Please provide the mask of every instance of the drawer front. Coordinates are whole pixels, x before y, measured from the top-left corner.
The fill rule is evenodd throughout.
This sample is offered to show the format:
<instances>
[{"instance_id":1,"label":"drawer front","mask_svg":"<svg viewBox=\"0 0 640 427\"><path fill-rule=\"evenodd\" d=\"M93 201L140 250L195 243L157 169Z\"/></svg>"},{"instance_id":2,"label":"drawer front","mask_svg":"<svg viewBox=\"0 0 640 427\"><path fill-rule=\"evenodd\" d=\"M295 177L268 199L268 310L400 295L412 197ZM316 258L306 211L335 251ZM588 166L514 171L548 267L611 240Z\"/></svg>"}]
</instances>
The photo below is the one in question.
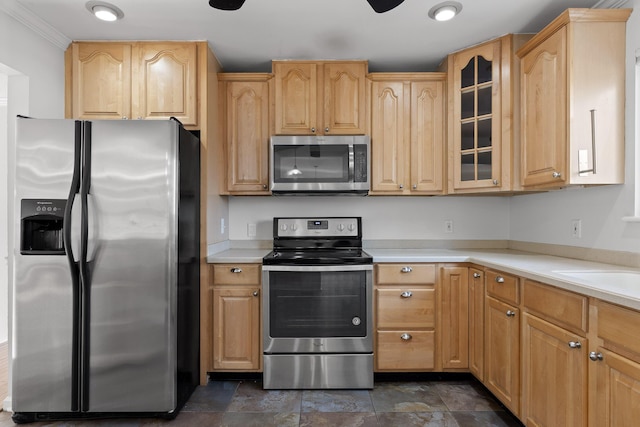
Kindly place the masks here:
<instances>
[{"instance_id":1,"label":"drawer front","mask_svg":"<svg viewBox=\"0 0 640 427\"><path fill-rule=\"evenodd\" d=\"M212 276L214 285L260 285L261 268L261 264L212 264L213 268L213 274Z\"/></svg>"},{"instance_id":2,"label":"drawer front","mask_svg":"<svg viewBox=\"0 0 640 427\"><path fill-rule=\"evenodd\" d=\"M435 284L435 274L436 270L435 265L431 264L376 264L376 283L385 285L406 284Z\"/></svg>"},{"instance_id":3,"label":"drawer front","mask_svg":"<svg viewBox=\"0 0 640 427\"><path fill-rule=\"evenodd\" d=\"M520 301L519 286L519 282L518 277L492 270L487 270L485 274L486 280L486 290L488 294L497 298L517 305Z\"/></svg>"},{"instance_id":4,"label":"drawer front","mask_svg":"<svg viewBox=\"0 0 640 427\"><path fill-rule=\"evenodd\" d=\"M435 368L435 331L421 331L407 330L405 331L378 331L376 335L376 342L375 357L377 370L396 370L400 371L419 370L430 370Z\"/></svg>"},{"instance_id":5,"label":"drawer front","mask_svg":"<svg viewBox=\"0 0 640 427\"><path fill-rule=\"evenodd\" d=\"M375 293L376 299L376 309L377 328L383 329L412 328L410 329L435 328L435 289L409 287L405 288L399 287L397 288L378 288Z\"/></svg>"},{"instance_id":6,"label":"drawer front","mask_svg":"<svg viewBox=\"0 0 640 427\"><path fill-rule=\"evenodd\" d=\"M588 298L569 291L559 289L530 280L525 280L523 287L523 302L524 306L527 310L532 312L559 326L561 326L573 332L586 334L588 327Z\"/></svg>"},{"instance_id":7,"label":"drawer front","mask_svg":"<svg viewBox=\"0 0 640 427\"><path fill-rule=\"evenodd\" d=\"M619 351L630 357L632 356L636 360L640 360L640 312L601 301L597 301L598 310L597 325L598 336L604 340L604 347ZM628 354L631 351L632 355Z\"/></svg>"}]
</instances>

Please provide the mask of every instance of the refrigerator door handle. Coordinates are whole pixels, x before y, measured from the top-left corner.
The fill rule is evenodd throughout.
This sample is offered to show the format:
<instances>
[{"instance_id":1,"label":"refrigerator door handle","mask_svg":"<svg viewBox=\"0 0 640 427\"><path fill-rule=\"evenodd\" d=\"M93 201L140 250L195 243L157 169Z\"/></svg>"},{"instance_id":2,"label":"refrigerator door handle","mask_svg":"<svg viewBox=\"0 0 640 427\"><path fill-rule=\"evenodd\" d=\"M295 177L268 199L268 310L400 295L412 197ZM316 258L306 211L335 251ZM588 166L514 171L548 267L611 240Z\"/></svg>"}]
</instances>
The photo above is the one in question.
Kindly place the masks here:
<instances>
[{"instance_id":1,"label":"refrigerator door handle","mask_svg":"<svg viewBox=\"0 0 640 427\"><path fill-rule=\"evenodd\" d=\"M80 189L81 160L82 142L82 121L76 121L74 131L74 153L72 181L63 217L63 243L69 266L72 282L73 316L72 359L72 382L71 405L70 411L74 412L78 411L80 405L79 401L80 379L79 371L80 359L80 344L79 340L80 322L79 312L80 280L78 265L74 258L72 247L72 211L74 200Z\"/></svg>"},{"instance_id":2,"label":"refrigerator door handle","mask_svg":"<svg viewBox=\"0 0 640 427\"><path fill-rule=\"evenodd\" d=\"M89 342L90 328L90 303L91 299L90 295L91 285L90 269L87 261L88 247L88 196L91 184L91 122L85 121L83 129L82 174L80 189L81 217L79 273L80 275L80 332L79 336L80 342L80 364L79 368L80 398L80 411L85 412L89 410L89 353L90 346Z\"/></svg>"}]
</instances>

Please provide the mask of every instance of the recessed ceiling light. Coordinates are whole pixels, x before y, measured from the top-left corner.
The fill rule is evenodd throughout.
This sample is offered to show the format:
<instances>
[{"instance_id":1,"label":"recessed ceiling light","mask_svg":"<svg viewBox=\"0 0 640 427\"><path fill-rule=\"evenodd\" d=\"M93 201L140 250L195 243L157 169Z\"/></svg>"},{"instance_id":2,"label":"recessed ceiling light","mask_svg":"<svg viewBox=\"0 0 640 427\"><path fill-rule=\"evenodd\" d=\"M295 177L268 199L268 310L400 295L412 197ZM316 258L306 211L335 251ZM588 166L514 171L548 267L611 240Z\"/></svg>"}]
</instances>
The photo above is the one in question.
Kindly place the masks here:
<instances>
[{"instance_id":1,"label":"recessed ceiling light","mask_svg":"<svg viewBox=\"0 0 640 427\"><path fill-rule=\"evenodd\" d=\"M95 16L99 19L105 21L115 21L124 17L124 13L116 6L106 2L102 1L88 1L86 4L86 8Z\"/></svg>"},{"instance_id":2,"label":"recessed ceiling light","mask_svg":"<svg viewBox=\"0 0 640 427\"><path fill-rule=\"evenodd\" d=\"M440 3L434 6L429 10L428 15L429 17L438 21L447 21L451 19L457 15L462 9L462 4L454 1L445 1L447 2Z\"/></svg>"}]
</instances>

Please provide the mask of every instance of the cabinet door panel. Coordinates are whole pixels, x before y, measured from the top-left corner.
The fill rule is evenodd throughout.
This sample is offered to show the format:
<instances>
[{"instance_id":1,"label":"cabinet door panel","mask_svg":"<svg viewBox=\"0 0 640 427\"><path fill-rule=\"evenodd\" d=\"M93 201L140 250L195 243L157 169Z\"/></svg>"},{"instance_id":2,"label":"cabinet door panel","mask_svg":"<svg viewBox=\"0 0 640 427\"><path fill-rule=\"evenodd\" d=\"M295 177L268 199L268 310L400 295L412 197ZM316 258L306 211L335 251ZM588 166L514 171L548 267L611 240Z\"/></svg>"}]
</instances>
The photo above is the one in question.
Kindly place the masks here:
<instances>
[{"instance_id":1,"label":"cabinet door panel","mask_svg":"<svg viewBox=\"0 0 640 427\"><path fill-rule=\"evenodd\" d=\"M436 81L432 82L411 82L411 115L410 119L411 127L411 191L426 191L430 192L443 190L443 149L445 141L444 132L445 115L444 110L444 81Z\"/></svg>"},{"instance_id":2,"label":"cabinet door panel","mask_svg":"<svg viewBox=\"0 0 640 427\"><path fill-rule=\"evenodd\" d=\"M456 369L468 368L469 339L469 310L468 269L464 267L442 267L441 272L441 283L440 288L441 310L439 330L441 331L441 351L443 368Z\"/></svg>"},{"instance_id":3,"label":"cabinet door panel","mask_svg":"<svg viewBox=\"0 0 640 427\"><path fill-rule=\"evenodd\" d=\"M640 365L616 354L599 348L598 350L603 356L603 360L591 363L597 363L597 397L592 401L596 406L596 426L605 427L636 426L640 417Z\"/></svg>"},{"instance_id":4,"label":"cabinet door panel","mask_svg":"<svg viewBox=\"0 0 640 427\"><path fill-rule=\"evenodd\" d=\"M523 185L527 186L544 184L552 182L562 182L566 175L567 116L567 97L566 28L562 28L539 46L523 57L521 70L522 76L522 145L524 149L522 156ZM559 178L553 176L554 172L560 174Z\"/></svg>"},{"instance_id":5,"label":"cabinet door panel","mask_svg":"<svg viewBox=\"0 0 640 427\"><path fill-rule=\"evenodd\" d=\"M197 125L197 83L196 79L197 59L197 47L195 43L178 44L174 43L141 43L136 46L137 52L136 59L138 82L133 93L134 111L138 111L138 119L166 119L170 117L175 117L185 125Z\"/></svg>"},{"instance_id":6,"label":"cabinet door panel","mask_svg":"<svg viewBox=\"0 0 640 427\"><path fill-rule=\"evenodd\" d=\"M227 174L227 184L229 192L240 191L265 191L268 184L269 113L269 84L265 82L227 82L226 109Z\"/></svg>"},{"instance_id":7,"label":"cabinet door panel","mask_svg":"<svg viewBox=\"0 0 640 427\"><path fill-rule=\"evenodd\" d=\"M484 271L474 268L469 268L469 366L471 373L475 375L480 381L484 381L484 302L485 298L484 275Z\"/></svg>"},{"instance_id":8,"label":"cabinet door panel","mask_svg":"<svg viewBox=\"0 0 640 427\"><path fill-rule=\"evenodd\" d=\"M331 134L364 134L365 120L365 85L366 63L362 62L353 64L339 63L324 64L324 126L323 132Z\"/></svg>"},{"instance_id":9,"label":"cabinet door panel","mask_svg":"<svg viewBox=\"0 0 640 427\"><path fill-rule=\"evenodd\" d=\"M586 426L587 400L586 396L587 374L586 365L588 344L584 338L528 314L524 314L523 345L523 396L522 407L523 419L527 425L555 427L573 427ZM569 342L580 342L581 348L571 347Z\"/></svg>"},{"instance_id":10,"label":"cabinet door panel","mask_svg":"<svg viewBox=\"0 0 640 427\"><path fill-rule=\"evenodd\" d=\"M313 134L312 129L316 130L317 124L317 64L311 63L274 63L275 83L275 134Z\"/></svg>"},{"instance_id":11,"label":"cabinet door panel","mask_svg":"<svg viewBox=\"0 0 640 427\"><path fill-rule=\"evenodd\" d=\"M485 386L516 415L519 415L520 383L519 377L520 373L520 352L519 309L489 297L486 298L485 344Z\"/></svg>"},{"instance_id":12,"label":"cabinet door panel","mask_svg":"<svg viewBox=\"0 0 640 427\"><path fill-rule=\"evenodd\" d=\"M400 82L372 82L372 88L371 117L372 165L371 169L372 173L371 183L372 191L402 193L407 179L405 167L406 161L405 143L404 139L408 122L407 112L409 105L404 93L404 84Z\"/></svg>"},{"instance_id":13,"label":"cabinet door panel","mask_svg":"<svg viewBox=\"0 0 640 427\"><path fill-rule=\"evenodd\" d=\"M78 43L72 45L72 83L73 91L71 99L72 107L72 118L89 120L106 119L126 119L131 118L131 45L115 43Z\"/></svg>"},{"instance_id":14,"label":"cabinet door panel","mask_svg":"<svg viewBox=\"0 0 640 427\"><path fill-rule=\"evenodd\" d=\"M214 317L213 322L213 368L223 370L259 370L261 357L259 329L260 321L260 298L253 293L259 289L255 287L239 287L237 288L214 288L212 297L213 305L212 312Z\"/></svg>"}]
</instances>

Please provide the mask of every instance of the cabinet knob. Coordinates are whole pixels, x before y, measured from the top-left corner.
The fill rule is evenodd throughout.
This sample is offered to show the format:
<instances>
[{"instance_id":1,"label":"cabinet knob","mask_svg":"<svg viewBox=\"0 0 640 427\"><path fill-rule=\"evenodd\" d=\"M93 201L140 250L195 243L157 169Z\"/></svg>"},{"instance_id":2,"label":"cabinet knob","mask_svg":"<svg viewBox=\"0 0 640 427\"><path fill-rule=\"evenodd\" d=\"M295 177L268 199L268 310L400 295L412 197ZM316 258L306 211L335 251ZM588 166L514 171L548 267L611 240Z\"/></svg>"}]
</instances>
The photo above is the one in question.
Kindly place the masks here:
<instances>
[{"instance_id":1,"label":"cabinet knob","mask_svg":"<svg viewBox=\"0 0 640 427\"><path fill-rule=\"evenodd\" d=\"M477 278L476 279L481 277L481 274L476 272L474 273L473 274L473 278Z\"/></svg>"},{"instance_id":2,"label":"cabinet knob","mask_svg":"<svg viewBox=\"0 0 640 427\"><path fill-rule=\"evenodd\" d=\"M578 341L570 341L569 343L568 341L568 346L573 349L580 349L582 346L580 342Z\"/></svg>"},{"instance_id":3,"label":"cabinet knob","mask_svg":"<svg viewBox=\"0 0 640 427\"><path fill-rule=\"evenodd\" d=\"M267 190L266 189L268 188L266 184L263 184L262 188L263 186L263 189Z\"/></svg>"},{"instance_id":4,"label":"cabinet knob","mask_svg":"<svg viewBox=\"0 0 640 427\"><path fill-rule=\"evenodd\" d=\"M232 273L242 273L242 269L241 268L233 267L235 268L231 268L230 271Z\"/></svg>"},{"instance_id":5,"label":"cabinet knob","mask_svg":"<svg viewBox=\"0 0 640 427\"><path fill-rule=\"evenodd\" d=\"M401 297L404 298L408 298L412 297L412 292L410 291L405 291L401 293Z\"/></svg>"},{"instance_id":6,"label":"cabinet knob","mask_svg":"<svg viewBox=\"0 0 640 427\"><path fill-rule=\"evenodd\" d=\"M142 118L143 117L139 116L138 115L137 120L142 120Z\"/></svg>"},{"instance_id":7,"label":"cabinet knob","mask_svg":"<svg viewBox=\"0 0 640 427\"><path fill-rule=\"evenodd\" d=\"M411 335L407 333L403 333L400 337L402 340L407 341L412 339L412 337Z\"/></svg>"},{"instance_id":8,"label":"cabinet knob","mask_svg":"<svg viewBox=\"0 0 640 427\"><path fill-rule=\"evenodd\" d=\"M603 354L599 352L595 352L593 351L589 353L589 356L590 360L595 361L602 361L603 359Z\"/></svg>"},{"instance_id":9,"label":"cabinet knob","mask_svg":"<svg viewBox=\"0 0 640 427\"><path fill-rule=\"evenodd\" d=\"M507 310L506 315L508 317L515 317L516 313L515 312L511 310Z\"/></svg>"},{"instance_id":10,"label":"cabinet knob","mask_svg":"<svg viewBox=\"0 0 640 427\"><path fill-rule=\"evenodd\" d=\"M498 283L504 283L505 281L504 277L500 276L496 276L495 281Z\"/></svg>"},{"instance_id":11,"label":"cabinet knob","mask_svg":"<svg viewBox=\"0 0 640 427\"><path fill-rule=\"evenodd\" d=\"M329 131L329 127L325 127L324 131L328 133Z\"/></svg>"},{"instance_id":12,"label":"cabinet knob","mask_svg":"<svg viewBox=\"0 0 640 427\"><path fill-rule=\"evenodd\" d=\"M412 272L412 267L406 266L401 268L401 273L408 273Z\"/></svg>"},{"instance_id":13,"label":"cabinet knob","mask_svg":"<svg viewBox=\"0 0 640 427\"><path fill-rule=\"evenodd\" d=\"M259 290L258 292L257 290L253 292L253 296L256 297L259 295Z\"/></svg>"},{"instance_id":14,"label":"cabinet knob","mask_svg":"<svg viewBox=\"0 0 640 427\"><path fill-rule=\"evenodd\" d=\"M561 173L556 171L554 171L552 175L553 178L561 178Z\"/></svg>"},{"instance_id":15,"label":"cabinet knob","mask_svg":"<svg viewBox=\"0 0 640 427\"><path fill-rule=\"evenodd\" d=\"M312 133L315 133L316 131L315 127L312 127L311 130Z\"/></svg>"},{"instance_id":16,"label":"cabinet knob","mask_svg":"<svg viewBox=\"0 0 640 427\"><path fill-rule=\"evenodd\" d=\"M402 189L404 188L403 184L399 184L399 188Z\"/></svg>"},{"instance_id":17,"label":"cabinet knob","mask_svg":"<svg viewBox=\"0 0 640 427\"><path fill-rule=\"evenodd\" d=\"M128 117L127 116L123 116L122 119L123 120L128 120Z\"/></svg>"},{"instance_id":18,"label":"cabinet knob","mask_svg":"<svg viewBox=\"0 0 640 427\"><path fill-rule=\"evenodd\" d=\"M413 184L412 188L415 190L417 189L417 184Z\"/></svg>"},{"instance_id":19,"label":"cabinet knob","mask_svg":"<svg viewBox=\"0 0 640 427\"><path fill-rule=\"evenodd\" d=\"M499 181L495 179L492 181L493 185L496 185L496 187L499 183Z\"/></svg>"}]
</instances>

